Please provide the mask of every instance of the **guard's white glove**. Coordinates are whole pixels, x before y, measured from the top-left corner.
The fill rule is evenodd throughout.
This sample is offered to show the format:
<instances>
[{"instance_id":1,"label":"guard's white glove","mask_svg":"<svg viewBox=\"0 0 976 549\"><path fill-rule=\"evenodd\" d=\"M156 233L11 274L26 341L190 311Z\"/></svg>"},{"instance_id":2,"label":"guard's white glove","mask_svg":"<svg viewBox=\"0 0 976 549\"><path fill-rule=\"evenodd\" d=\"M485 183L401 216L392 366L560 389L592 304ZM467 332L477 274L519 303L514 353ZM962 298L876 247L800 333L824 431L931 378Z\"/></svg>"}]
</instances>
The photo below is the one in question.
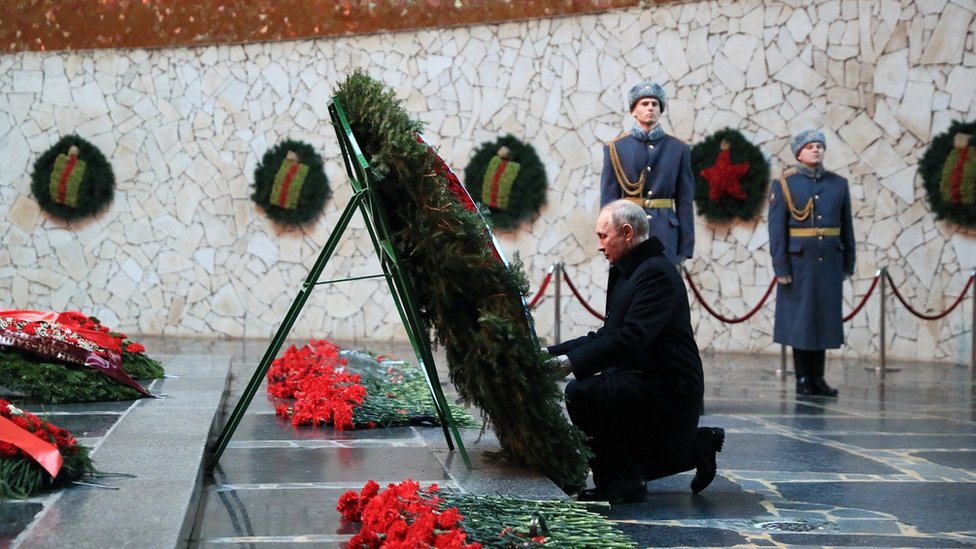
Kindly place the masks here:
<instances>
[{"instance_id":1,"label":"guard's white glove","mask_svg":"<svg viewBox=\"0 0 976 549\"><path fill-rule=\"evenodd\" d=\"M688 258L684 256L678 256L677 259L676 267L679 271L683 271L683 266L686 261Z\"/></svg>"},{"instance_id":2,"label":"guard's white glove","mask_svg":"<svg viewBox=\"0 0 976 549\"><path fill-rule=\"evenodd\" d=\"M790 276L777 276L776 279L778 283L784 285L788 285L792 283L792 277Z\"/></svg>"}]
</instances>

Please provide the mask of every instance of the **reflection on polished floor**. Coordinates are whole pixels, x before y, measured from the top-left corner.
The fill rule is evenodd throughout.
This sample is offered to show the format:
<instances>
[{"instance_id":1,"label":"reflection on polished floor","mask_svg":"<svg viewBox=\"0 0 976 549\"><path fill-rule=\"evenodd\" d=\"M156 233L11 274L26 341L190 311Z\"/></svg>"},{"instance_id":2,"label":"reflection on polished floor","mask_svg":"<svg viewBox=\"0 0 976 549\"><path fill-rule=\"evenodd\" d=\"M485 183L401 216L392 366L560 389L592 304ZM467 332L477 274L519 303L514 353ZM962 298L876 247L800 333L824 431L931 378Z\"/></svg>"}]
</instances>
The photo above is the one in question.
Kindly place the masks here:
<instances>
[{"instance_id":1,"label":"reflection on polished floor","mask_svg":"<svg viewBox=\"0 0 976 549\"><path fill-rule=\"evenodd\" d=\"M727 437L715 482L699 496L689 492L690 472L649 483L647 501L599 509L641 547L806 546L873 547L975 547L976 541L976 386L972 367L947 364L890 364L882 376L875 365L831 358L828 352L828 380L842 391L839 399L795 398L791 378L780 371L780 356L705 354L706 391L704 424L724 427ZM450 452L440 427L415 427L342 432L294 427L277 417L262 386L212 475L204 477L200 495L187 513L178 545L197 547L343 547L352 532L340 522L334 505L343 491L360 488L370 478L383 484L408 479L481 493L499 493L535 498L566 497L544 477L488 459L496 444L490 432L480 436L477 429L464 430L463 437L474 467L467 469L456 452ZM231 374L224 411L232 407L264 352L267 342L164 340L146 341L150 353L173 357L227 357ZM74 495L1 503L0 546L60 546L56 543L29 544L44 536L19 534L45 526L45 520L36 518L69 501ZM118 411L69 417L91 440L115 436L111 421L125 416L120 405ZM408 359L413 355L403 344L359 343L359 347ZM452 392L443 364L438 364L446 392ZM99 539L93 523L89 539ZM84 493L83 486L65 491Z\"/></svg>"}]
</instances>

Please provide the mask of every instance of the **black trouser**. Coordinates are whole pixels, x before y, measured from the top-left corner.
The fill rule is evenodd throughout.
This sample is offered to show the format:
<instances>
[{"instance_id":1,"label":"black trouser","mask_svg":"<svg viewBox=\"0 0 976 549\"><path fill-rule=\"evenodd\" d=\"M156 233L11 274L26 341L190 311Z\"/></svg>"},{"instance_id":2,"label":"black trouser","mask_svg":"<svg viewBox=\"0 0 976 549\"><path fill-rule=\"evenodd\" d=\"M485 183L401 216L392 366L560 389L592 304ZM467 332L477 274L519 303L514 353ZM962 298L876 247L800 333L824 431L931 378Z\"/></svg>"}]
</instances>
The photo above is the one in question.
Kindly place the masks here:
<instances>
[{"instance_id":1,"label":"black trouser","mask_svg":"<svg viewBox=\"0 0 976 549\"><path fill-rule=\"evenodd\" d=\"M796 372L797 383L802 383L801 378L805 378L807 382L824 376L826 350L807 350L792 348L794 365Z\"/></svg>"},{"instance_id":2,"label":"black trouser","mask_svg":"<svg viewBox=\"0 0 976 549\"><path fill-rule=\"evenodd\" d=\"M641 482L692 469L692 454L701 404L701 395L698 389L682 387L680 383L662 382L635 371L608 369L601 374L580 380L570 380L566 387L567 409L571 420L589 437L594 456L590 463L595 486L612 490L626 490Z\"/></svg>"}]
</instances>

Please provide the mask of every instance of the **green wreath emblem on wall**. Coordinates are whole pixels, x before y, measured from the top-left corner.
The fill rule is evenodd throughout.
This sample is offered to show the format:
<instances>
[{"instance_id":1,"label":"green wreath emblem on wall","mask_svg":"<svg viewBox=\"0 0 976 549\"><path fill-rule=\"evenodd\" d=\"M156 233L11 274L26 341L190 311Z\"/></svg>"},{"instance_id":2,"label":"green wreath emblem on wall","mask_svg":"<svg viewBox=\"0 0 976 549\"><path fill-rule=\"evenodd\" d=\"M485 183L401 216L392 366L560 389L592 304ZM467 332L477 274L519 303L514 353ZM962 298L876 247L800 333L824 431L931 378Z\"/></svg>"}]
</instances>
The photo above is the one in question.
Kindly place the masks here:
<instances>
[{"instance_id":1,"label":"green wreath emblem on wall","mask_svg":"<svg viewBox=\"0 0 976 549\"><path fill-rule=\"evenodd\" d=\"M929 203L937 219L945 219L970 228L976 227L976 122L954 121L948 131L939 135L934 138L919 163L918 171L923 180Z\"/></svg>"},{"instance_id":2,"label":"green wreath emblem on wall","mask_svg":"<svg viewBox=\"0 0 976 549\"><path fill-rule=\"evenodd\" d=\"M509 133L495 141L485 142L477 149L465 170L465 185L472 197L488 215L493 226L500 229L512 229L535 216L545 201L548 183L544 166L532 146L521 141Z\"/></svg>"},{"instance_id":3,"label":"green wreath emblem on wall","mask_svg":"<svg viewBox=\"0 0 976 549\"><path fill-rule=\"evenodd\" d=\"M769 181L769 166L760 149L751 143L737 130L726 128L716 132L691 148L692 170L696 178L695 201L697 212L711 222L728 222L735 219L750 220L759 215Z\"/></svg>"},{"instance_id":4,"label":"green wreath emblem on wall","mask_svg":"<svg viewBox=\"0 0 976 549\"><path fill-rule=\"evenodd\" d=\"M255 170L254 190L251 197L262 211L273 221L290 226L302 226L315 220L320 216L326 201L331 195L331 191L321 158L312 146L303 142L291 140L284 140L265 153Z\"/></svg>"},{"instance_id":5,"label":"green wreath emblem on wall","mask_svg":"<svg viewBox=\"0 0 976 549\"><path fill-rule=\"evenodd\" d=\"M115 179L111 166L98 148L76 135L72 134L62 138L36 160L31 178L31 192L43 210L54 217L69 221L96 215L108 207L114 198Z\"/></svg>"}]
</instances>

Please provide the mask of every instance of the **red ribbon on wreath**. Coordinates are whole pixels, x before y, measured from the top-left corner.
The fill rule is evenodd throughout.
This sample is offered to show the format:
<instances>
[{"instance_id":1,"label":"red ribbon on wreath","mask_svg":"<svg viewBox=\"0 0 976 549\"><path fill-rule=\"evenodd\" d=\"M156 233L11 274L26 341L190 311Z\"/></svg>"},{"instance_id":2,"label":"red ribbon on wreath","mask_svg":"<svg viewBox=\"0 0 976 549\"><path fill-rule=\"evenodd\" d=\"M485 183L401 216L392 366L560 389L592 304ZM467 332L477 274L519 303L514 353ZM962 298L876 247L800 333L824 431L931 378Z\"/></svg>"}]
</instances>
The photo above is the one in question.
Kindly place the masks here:
<instances>
[{"instance_id":1,"label":"red ribbon on wreath","mask_svg":"<svg viewBox=\"0 0 976 549\"><path fill-rule=\"evenodd\" d=\"M55 160L50 179L50 191L51 197L55 202L76 208L86 168L86 163L78 158L79 150L77 146L71 145L68 154L59 154Z\"/></svg>"},{"instance_id":2,"label":"red ribbon on wreath","mask_svg":"<svg viewBox=\"0 0 976 549\"><path fill-rule=\"evenodd\" d=\"M43 468L53 477L57 476L63 464L63 459L56 445L46 442L7 418L0 416L0 442L5 442L11 444L26 454Z\"/></svg>"},{"instance_id":3,"label":"red ribbon on wreath","mask_svg":"<svg viewBox=\"0 0 976 549\"><path fill-rule=\"evenodd\" d=\"M943 199L946 203L955 205L972 204L976 201L976 147L970 146L969 141L973 136L961 133L954 136L954 147L947 157L943 169L941 188Z\"/></svg>"}]
</instances>

